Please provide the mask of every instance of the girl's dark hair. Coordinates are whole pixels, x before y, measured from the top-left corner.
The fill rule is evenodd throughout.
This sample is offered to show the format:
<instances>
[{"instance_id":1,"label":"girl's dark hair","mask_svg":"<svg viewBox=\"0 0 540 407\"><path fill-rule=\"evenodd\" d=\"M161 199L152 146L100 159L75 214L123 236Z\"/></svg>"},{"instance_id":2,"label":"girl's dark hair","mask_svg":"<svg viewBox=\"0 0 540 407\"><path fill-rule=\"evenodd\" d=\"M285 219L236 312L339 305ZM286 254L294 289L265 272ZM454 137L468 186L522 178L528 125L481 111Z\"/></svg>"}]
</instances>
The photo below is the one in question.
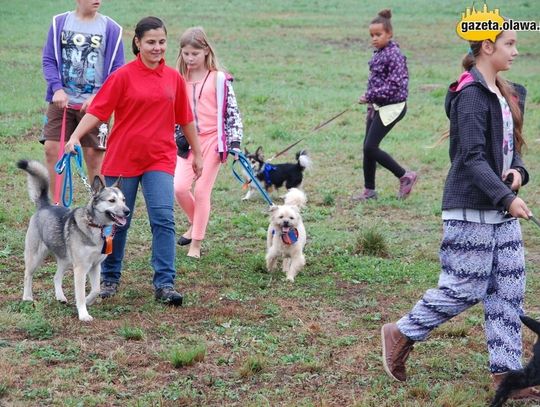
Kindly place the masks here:
<instances>
[{"instance_id":1,"label":"girl's dark hair","mask_svg":"<svg viewBox=\"0 0 540 407\"><path fill-rule=\"evenodd\" d=\"M141 40L141 39L147 31L154 29L158 29L162 28L167 35L167 31L164 23L161 19L152 16L148 16L140 20L137 24L135 28L135 34L132 40L132 50L135 55L139 55L139 50L135 43L135 38Z\"/></svg>"},{"instance_id":2,"label":"girl's dark hair","mask_svg":"<svg viewBox=\"0 0 540 407\"><path fill-rule=\"evenodd\" d=\"M372 20L370 24L381 24L383 25L383 29L388 33L392 33L393 31L391 20L392 14L390 9L384 9L380 11L379 10L377 17L376 17Z\"/></svg>"},{"instance_id":3,"label":"girl's dark hair","mask_svg":"<svg viewBox=\"0 0 540 407\"><path fill-rule=\"evenodd\" d=\"M514 134L515 148L518 153L521 153L522 147L526 144L522 134L523 118L521 110L519 106L519 98L513 86L508 81L497 74L496 77L496 85L499 89L502 95L506 100L511 110L514 127ZM470 51L465 56L462 61L462 65L465 70L470 71L475 65L476 59L480 54L483 41L470 41ZM498 38L504 31L503 31L496 37Z\"/></svg>"}]
</instances>

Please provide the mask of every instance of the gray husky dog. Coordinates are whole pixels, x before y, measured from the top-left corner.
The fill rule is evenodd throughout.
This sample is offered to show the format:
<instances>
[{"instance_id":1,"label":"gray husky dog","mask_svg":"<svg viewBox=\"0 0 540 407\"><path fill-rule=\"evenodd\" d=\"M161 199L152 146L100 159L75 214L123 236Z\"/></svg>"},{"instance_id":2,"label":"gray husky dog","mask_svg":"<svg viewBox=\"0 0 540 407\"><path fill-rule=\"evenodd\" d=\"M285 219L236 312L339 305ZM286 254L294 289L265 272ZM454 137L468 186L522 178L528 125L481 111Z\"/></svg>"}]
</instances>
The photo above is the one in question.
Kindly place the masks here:
<instances>
[{"instance_id":1,"label":"gray husky dog","mask_svg":"<svg viewBox=\"0 0 540 407\"><path fill-rule=\"evenodd\" d=\"M32 288L32 279L34 271L38 268L47 254L52 251L57 260L57 270L54 278L55 294L58 301L67 303L62 287L62 280L66 271L73 270L75 291L75 297L78 316L81 321L89 321L93 320L86 308L94 302L100 291L100 266L105 257L106 240L111 243L112 237L106 237L105 227L110 226L114 227L125 225L130 212L125 203L125 198L119 187L119 179L110 187L105 187L101 179L97 175L92 184L92 197L87 206L70 209L60 206L51 205L48 194L49 186L49 176L46 167L38 161L19 160L17 166L28 173L28 187L30 198L37 206L37 210L30 220L26 236L24 257L25 261L24 289L23 300L33 301ZM87 297L85 288L87 275L92 289Z\"/></svg>"}]
</instances>

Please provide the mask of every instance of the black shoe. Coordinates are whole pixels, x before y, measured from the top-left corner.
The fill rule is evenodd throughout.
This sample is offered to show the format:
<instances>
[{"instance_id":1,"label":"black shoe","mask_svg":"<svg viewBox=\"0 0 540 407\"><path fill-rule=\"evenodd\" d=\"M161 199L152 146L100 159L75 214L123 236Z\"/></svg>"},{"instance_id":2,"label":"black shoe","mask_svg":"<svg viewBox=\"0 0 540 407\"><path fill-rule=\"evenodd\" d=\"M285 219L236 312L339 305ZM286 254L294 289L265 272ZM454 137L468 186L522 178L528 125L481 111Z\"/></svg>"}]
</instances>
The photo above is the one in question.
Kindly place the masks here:
<instances>
[{"instance_id":1,"label":"black shoe","mask_svg":"<svg viewBox=\"0 0 540 407\"><path fill-rule=\"evenodd\" d=\"M184 237L185 236L181 236L178 240L178 245L182 246L189 245L192 241L192 239L190 237L189 239Z\"/></svg>"},{"instance_id":2,"label":"black shoe","mask_svg":"<svg viewBox=\"0 0 540 407\"><path fill-rule=\"evenodd\" d=\"M181 306L183 301L183 296L179 293L172 287L165 287L155 290L155 299L158 301L168 305Z\"/></svg>"},{"instance_id":3,"label":"black shoe","mask_svg":"<svg viewBox=\"0 0 540 407\"><path fill-rule=\"evenodd\" d=\"M119 285L119 283L104 281L101 284L100 290L100 294L99 294L101 298L108 298L113 297L117 293Z\"/></svg>"}]
</instances>

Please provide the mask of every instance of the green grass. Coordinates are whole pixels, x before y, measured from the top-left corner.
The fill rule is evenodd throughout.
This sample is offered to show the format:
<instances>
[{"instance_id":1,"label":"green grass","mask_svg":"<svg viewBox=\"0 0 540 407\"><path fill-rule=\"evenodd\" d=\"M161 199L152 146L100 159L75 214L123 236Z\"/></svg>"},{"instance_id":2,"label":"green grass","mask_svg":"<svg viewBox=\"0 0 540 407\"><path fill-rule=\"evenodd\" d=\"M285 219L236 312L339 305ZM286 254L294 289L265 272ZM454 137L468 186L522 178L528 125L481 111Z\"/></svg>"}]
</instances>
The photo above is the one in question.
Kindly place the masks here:
<instances>
[{"instance_id":1,"label":"green grass","mask_svg":"<svg viewBox=\"0 0 540 407\"><path fill-rule=\"evenodd\" d=\"M144 337L144 330L138 327L134 327L126 325L126 326L121 327L118 331L119 335L123 337L124 339L129 340L133 340L138 341L143 339Z\"/></svg>"},{"instance_id":2,"label":"green grass","mask_svg":"<svg viewBox=\"0 0 540 407\"><path fill-rule=\"evenodd\" d=\"M154 14L165 19L169 33L168 64L174 65L179 35L190 25L204 25L222 60L235 78L234 86L244 122L244 146L251 151L262 145L267 158L302 137L298 148L307 148L315 164L303 182L309 203L303 214L309 237L305 252L307 263L292 285L280 271L268 273L264 260L268 211L262 198L240 201L245 192L231 174L230 163L221 169L213 194L213 208L200 261L189 260L183 247L177 253L177 287L186 295L183 308L169 308L154 301L150 260L151 234L142 195L138 199L128 243L119 295L91 306L92 324L79 323L74 303L73 276L68 272L63 283L69 305L56 303L52 278L57 267L50 257L34 276L34 303L22 302L24 236L33 208L27 196L25 175L14 166L17 158L43 159L43 146L36 141L42 126L45 84L41 76L41 50L52 15L74 7L73 0L9 2L9 3L0 17L0 88L2 92L0 114L0 405L97 406L101 405L366 406L484 406L492 396L483 328L483 308L476 306L434 331L429 341L416 345L408 366L410 379L405 385L391 381L382 370L379 339L380 325L401 317L438 278L442 187L449 167L447 144L433 147L448 124L443 108L446 86L460 74L460 61L468 46L453 31L461 12L470 4L437 0L375 2L346 0L217 1L179 2L168 0L151 3L129 0L103 2L102 10L124 26L127 58L134 26L141 17ZM371 51L366 27L381 7L392 7L395 36L408 60L411 80L407 114L383 142L383 147L403 165L420 173L419 183L407 201L395 199L399 183L389 172L377 170L378 201L357 205L349 198L362 188L362 148L365 108L354 103L365 88ZM532 181L519 193L535 213L540 206L540 136L539 33L518 33L519 57L505 77L528 87L524 133L529 145L524 156ZM526 312L540 316L539 231L535 225L522 221L528 268ZM517 20L540 19L533 2L514 1L488 5ZM312 128L348 107L352 110L315 133ZM79 180L75 180L75 205L84 205L87 197ZM179 210L176 214L177 232L183 234L188 222ZM524 330L525 356L529 358L533 335ZM293 161L295 148L275 162Z\"/></svg>"},{"instance_id":3,"label":"green grass","mask_svg":"<svg viewBox=\"0 0 540 407\"><path fill-rule=\"evenodd\" d=\"M384 257L388 257L388 246L385 238L383 234L376 230L372 229L367 229L369 230L364 231L357 241L356 253L362 254L368 256Z\"/></svg>"},{"instance_id":4,"label":"green grass","mask_svg":"<svg viewBox=\"0 0 540 407\"><path fill-rule=\"evenodd\" d=\"M265 359L259 355L254 356L249 356L242 365L242 366L239 372L240 377L245 378L261 373L265 367L267 363Z\"/></svg>"},{"instance_id":5,"label":"green grass","mask_svg":"<svg viewBox=\"0 0 540 407\"><path fill-rule=\"evenodd\" d=\"M25 318L18 324L18 328L25 332L28 337L32 339L36 339L40 340L53 338L54 329L49 321L42 315L38 314L35 314Z\"/></svg>"},{"instance_id":6,"label":"green grass","mask_svg":"<svg viewBox=\"0 0 540 407\"><path fill-rule=\"evenodd\" d=\"M194 344L196 345L182 346L176 346L172 349L170 351L168 355L168 359L174 368L179 368L187 366L191 366L198 362L200 362L204 360L206 352L206 346L203 344Z\"/></svg>"}]
</instances>

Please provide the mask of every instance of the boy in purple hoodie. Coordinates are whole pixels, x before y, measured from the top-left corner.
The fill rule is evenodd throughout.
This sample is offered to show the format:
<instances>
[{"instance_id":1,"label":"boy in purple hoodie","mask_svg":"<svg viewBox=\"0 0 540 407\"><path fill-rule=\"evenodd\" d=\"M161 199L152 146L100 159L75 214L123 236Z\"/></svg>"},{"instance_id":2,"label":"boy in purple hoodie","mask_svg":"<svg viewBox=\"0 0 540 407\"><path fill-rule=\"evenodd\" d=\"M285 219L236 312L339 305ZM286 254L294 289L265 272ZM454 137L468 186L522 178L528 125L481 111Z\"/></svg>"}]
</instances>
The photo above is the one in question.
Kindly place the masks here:
<instances>
[{"instance_id":1,"label":"boy in purple hoodie","mask_svg":"<svg viewBox=\"0 0 540 407\"><path fill-rule=\"evenodd\" d=\"M63 117L65 112L65 141L67 141L101 86L112 72L124 64L124 54L122 40L122 27L112 19L99 13L101 0L76 0L76 10L53 16L42 56L42 65L44 77L47 83L46 100L49 104L46 115L46 120L41 141L44 145L46 161L50 176L50 189L56 201L59 190L55 185L55 164L63 150L60 141ZM90 181L99 174L105 149L105 139L108 132L107 124L103 124L86 135L81 141Z\"/></svg>"},{"instance_id":2,"label":"boy in purple hoodie","mask_svg":"<svg viewBox=\"0 0 540 407\"><path fill-rule=\"evenodd\" d=\"M401 52L398 45L392 40L393 32L391 21L391 11L386 9L379 12L377 17L371 21L369 28L372 44L376 49L373 56L369 62L370 71L367 90L359 99L359 103L368 103L368 109L366 127L366 132L363 149L364 190L352 197L352 201L363 201L377 198L377 193L375 189L375 175L377 163L390 171L399 179L400 183L398 198L403 199L408 196L417 180L417 174L411 171L407 171L398 164L390 155L379 148L379 144L397 122L405 116L406 110L406 101L408 94L408 71L406 63L406 58Z\"/></svg>"}]
</instances>

